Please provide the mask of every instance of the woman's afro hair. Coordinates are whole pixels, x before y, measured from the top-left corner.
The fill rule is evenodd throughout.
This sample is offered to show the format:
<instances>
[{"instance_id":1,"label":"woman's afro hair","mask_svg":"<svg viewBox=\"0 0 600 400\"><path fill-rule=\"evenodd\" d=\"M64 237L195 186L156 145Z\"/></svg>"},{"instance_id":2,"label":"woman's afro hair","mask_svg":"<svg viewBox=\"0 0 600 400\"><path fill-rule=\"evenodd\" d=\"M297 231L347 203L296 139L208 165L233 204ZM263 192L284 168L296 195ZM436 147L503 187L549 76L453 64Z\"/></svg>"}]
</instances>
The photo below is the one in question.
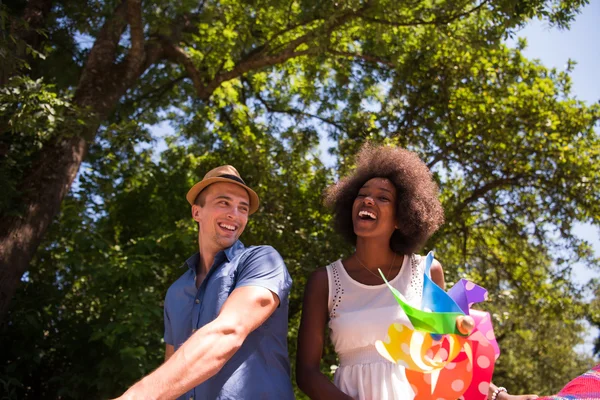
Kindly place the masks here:
<instances>
[{"instance_id":1,"label":"woman's afro hair","mask_svg":"<svg viewBox=\"0 0 600 400\"><path fill-rule=\"evenodd\" d=\"M352 218L352 207L360 188L370 179L378 177L390 180L396 188L397 194L396 214L398 227L391 236L390 247L394 252L401 254L410 254L419 250L444 222L444 212L439 199L439 191L430 171L426 165L415 153L398 147L378 146L367 143L361 147L356 157L356 169L349 175L327 189L325 193L325 204L334 210L334 228L352 244L356 245L356 236L354 232Z\"/></svg>"}]
</instances>

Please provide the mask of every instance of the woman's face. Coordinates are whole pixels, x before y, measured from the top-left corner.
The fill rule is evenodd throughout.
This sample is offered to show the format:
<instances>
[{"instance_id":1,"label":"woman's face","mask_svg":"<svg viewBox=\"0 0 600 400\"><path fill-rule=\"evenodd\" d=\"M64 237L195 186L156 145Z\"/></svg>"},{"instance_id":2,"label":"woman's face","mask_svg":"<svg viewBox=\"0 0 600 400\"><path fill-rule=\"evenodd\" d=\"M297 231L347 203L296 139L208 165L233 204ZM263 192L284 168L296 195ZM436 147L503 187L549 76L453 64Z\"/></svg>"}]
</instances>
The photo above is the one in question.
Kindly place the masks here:
<instances>
[{"instance_id":1,"label":"woman's face","mask_svg":"<svg viewBox=\"0 0 600 400\"><path fill-rule=\"evenodd\" d=\"M379 237L384 240L388 240L397 226L396 215L396 203L397 195L395 186L387 178L372 178L362 186L353 204L352 215L353 225L355 234L359 237L368 237L375 238Z\"/></svg>"}]
</instances>

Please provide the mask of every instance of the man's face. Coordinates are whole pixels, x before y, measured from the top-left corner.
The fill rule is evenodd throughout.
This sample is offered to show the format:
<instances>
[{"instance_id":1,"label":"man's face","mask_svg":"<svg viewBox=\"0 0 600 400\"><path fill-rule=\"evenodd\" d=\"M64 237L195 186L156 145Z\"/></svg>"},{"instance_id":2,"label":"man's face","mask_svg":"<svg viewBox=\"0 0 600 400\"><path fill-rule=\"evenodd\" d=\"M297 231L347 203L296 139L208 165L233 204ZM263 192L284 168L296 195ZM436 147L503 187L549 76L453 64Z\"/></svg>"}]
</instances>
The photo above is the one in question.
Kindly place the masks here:
<instances>
[{"instance_id":1,"label":"man's face","mask_svg":"<svg viewBox=\"0 0 600 400\"><path fill-rule=\"evenodd\" d=\"M204 202L204 206L192 205L192 214L193 218L199 225L200 241L203 245L207 245L217 251L225 249L233 245L237 240L245 229L248 219L250 205L249 196L246 190L238 185L231 183L219 182L210 185L203 190Z\"/></svg>"}]
</instances>

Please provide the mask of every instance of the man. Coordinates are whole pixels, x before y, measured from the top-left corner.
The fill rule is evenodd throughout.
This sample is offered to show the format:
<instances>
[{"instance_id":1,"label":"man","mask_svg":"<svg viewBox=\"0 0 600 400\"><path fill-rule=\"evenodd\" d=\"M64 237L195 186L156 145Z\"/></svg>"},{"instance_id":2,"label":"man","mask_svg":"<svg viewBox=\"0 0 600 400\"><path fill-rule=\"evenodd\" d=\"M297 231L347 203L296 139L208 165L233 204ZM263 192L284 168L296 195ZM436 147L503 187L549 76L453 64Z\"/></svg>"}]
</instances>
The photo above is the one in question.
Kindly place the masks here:
<instances>
[{"instance_id":1,"label":"man","mask_svg":"<svg viewBox=\"0 0 600 400\"><path fill-rule=\"evenodd\" d=\"M246 226L249 216L258 209L259 199L256 193L246 185L234 167L227 165L210 170L204 178L190 189L186 197L192 208L192 216L199 226L198 240L199 252L186 261L187 270L168 290L165 301L165 335L166 351L164 364L130 388L121 398L126 399L189 399L205 400L222 399L293 399L287 347L288 296L292 282L281 256L270 246L245 247L238 239Z\"/></svg>"}]
</instances>

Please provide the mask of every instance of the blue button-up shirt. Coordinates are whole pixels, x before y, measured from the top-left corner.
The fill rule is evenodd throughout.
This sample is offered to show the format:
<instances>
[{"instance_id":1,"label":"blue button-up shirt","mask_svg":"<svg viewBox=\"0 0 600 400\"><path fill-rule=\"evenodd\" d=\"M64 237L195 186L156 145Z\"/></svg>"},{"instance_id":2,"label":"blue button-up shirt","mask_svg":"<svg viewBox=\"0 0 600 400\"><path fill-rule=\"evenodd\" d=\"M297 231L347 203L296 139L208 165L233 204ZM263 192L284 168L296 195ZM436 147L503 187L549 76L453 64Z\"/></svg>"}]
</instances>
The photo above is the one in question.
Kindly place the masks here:
<instances>
[{"instance_id":1,"label":"blue button-up shirt","mask_svg":"<svg viewBox=\"0 0 600 400\"><path fill-rule=\"evenodd\" d=\"M255 286L267 288L279 297L280 305L264 323L249 335L239 349L217 374L179 398L187 400L191 398L196 400L287 399L294 399L290 375L290 368L287 347L288 300L292 281L283 260L277 251L269 246L252 246L247 248L238 240L233 246L217 254L213 264L206 277L198 289L195 284L196 270L199 260L198 252L184 263L189 268L167 291L164 310L165 332L164 339L167 344L173 345L176 350L191 336L192 332L215 320L229 295L236 287Z\"/></svg>"}]
</instances>

